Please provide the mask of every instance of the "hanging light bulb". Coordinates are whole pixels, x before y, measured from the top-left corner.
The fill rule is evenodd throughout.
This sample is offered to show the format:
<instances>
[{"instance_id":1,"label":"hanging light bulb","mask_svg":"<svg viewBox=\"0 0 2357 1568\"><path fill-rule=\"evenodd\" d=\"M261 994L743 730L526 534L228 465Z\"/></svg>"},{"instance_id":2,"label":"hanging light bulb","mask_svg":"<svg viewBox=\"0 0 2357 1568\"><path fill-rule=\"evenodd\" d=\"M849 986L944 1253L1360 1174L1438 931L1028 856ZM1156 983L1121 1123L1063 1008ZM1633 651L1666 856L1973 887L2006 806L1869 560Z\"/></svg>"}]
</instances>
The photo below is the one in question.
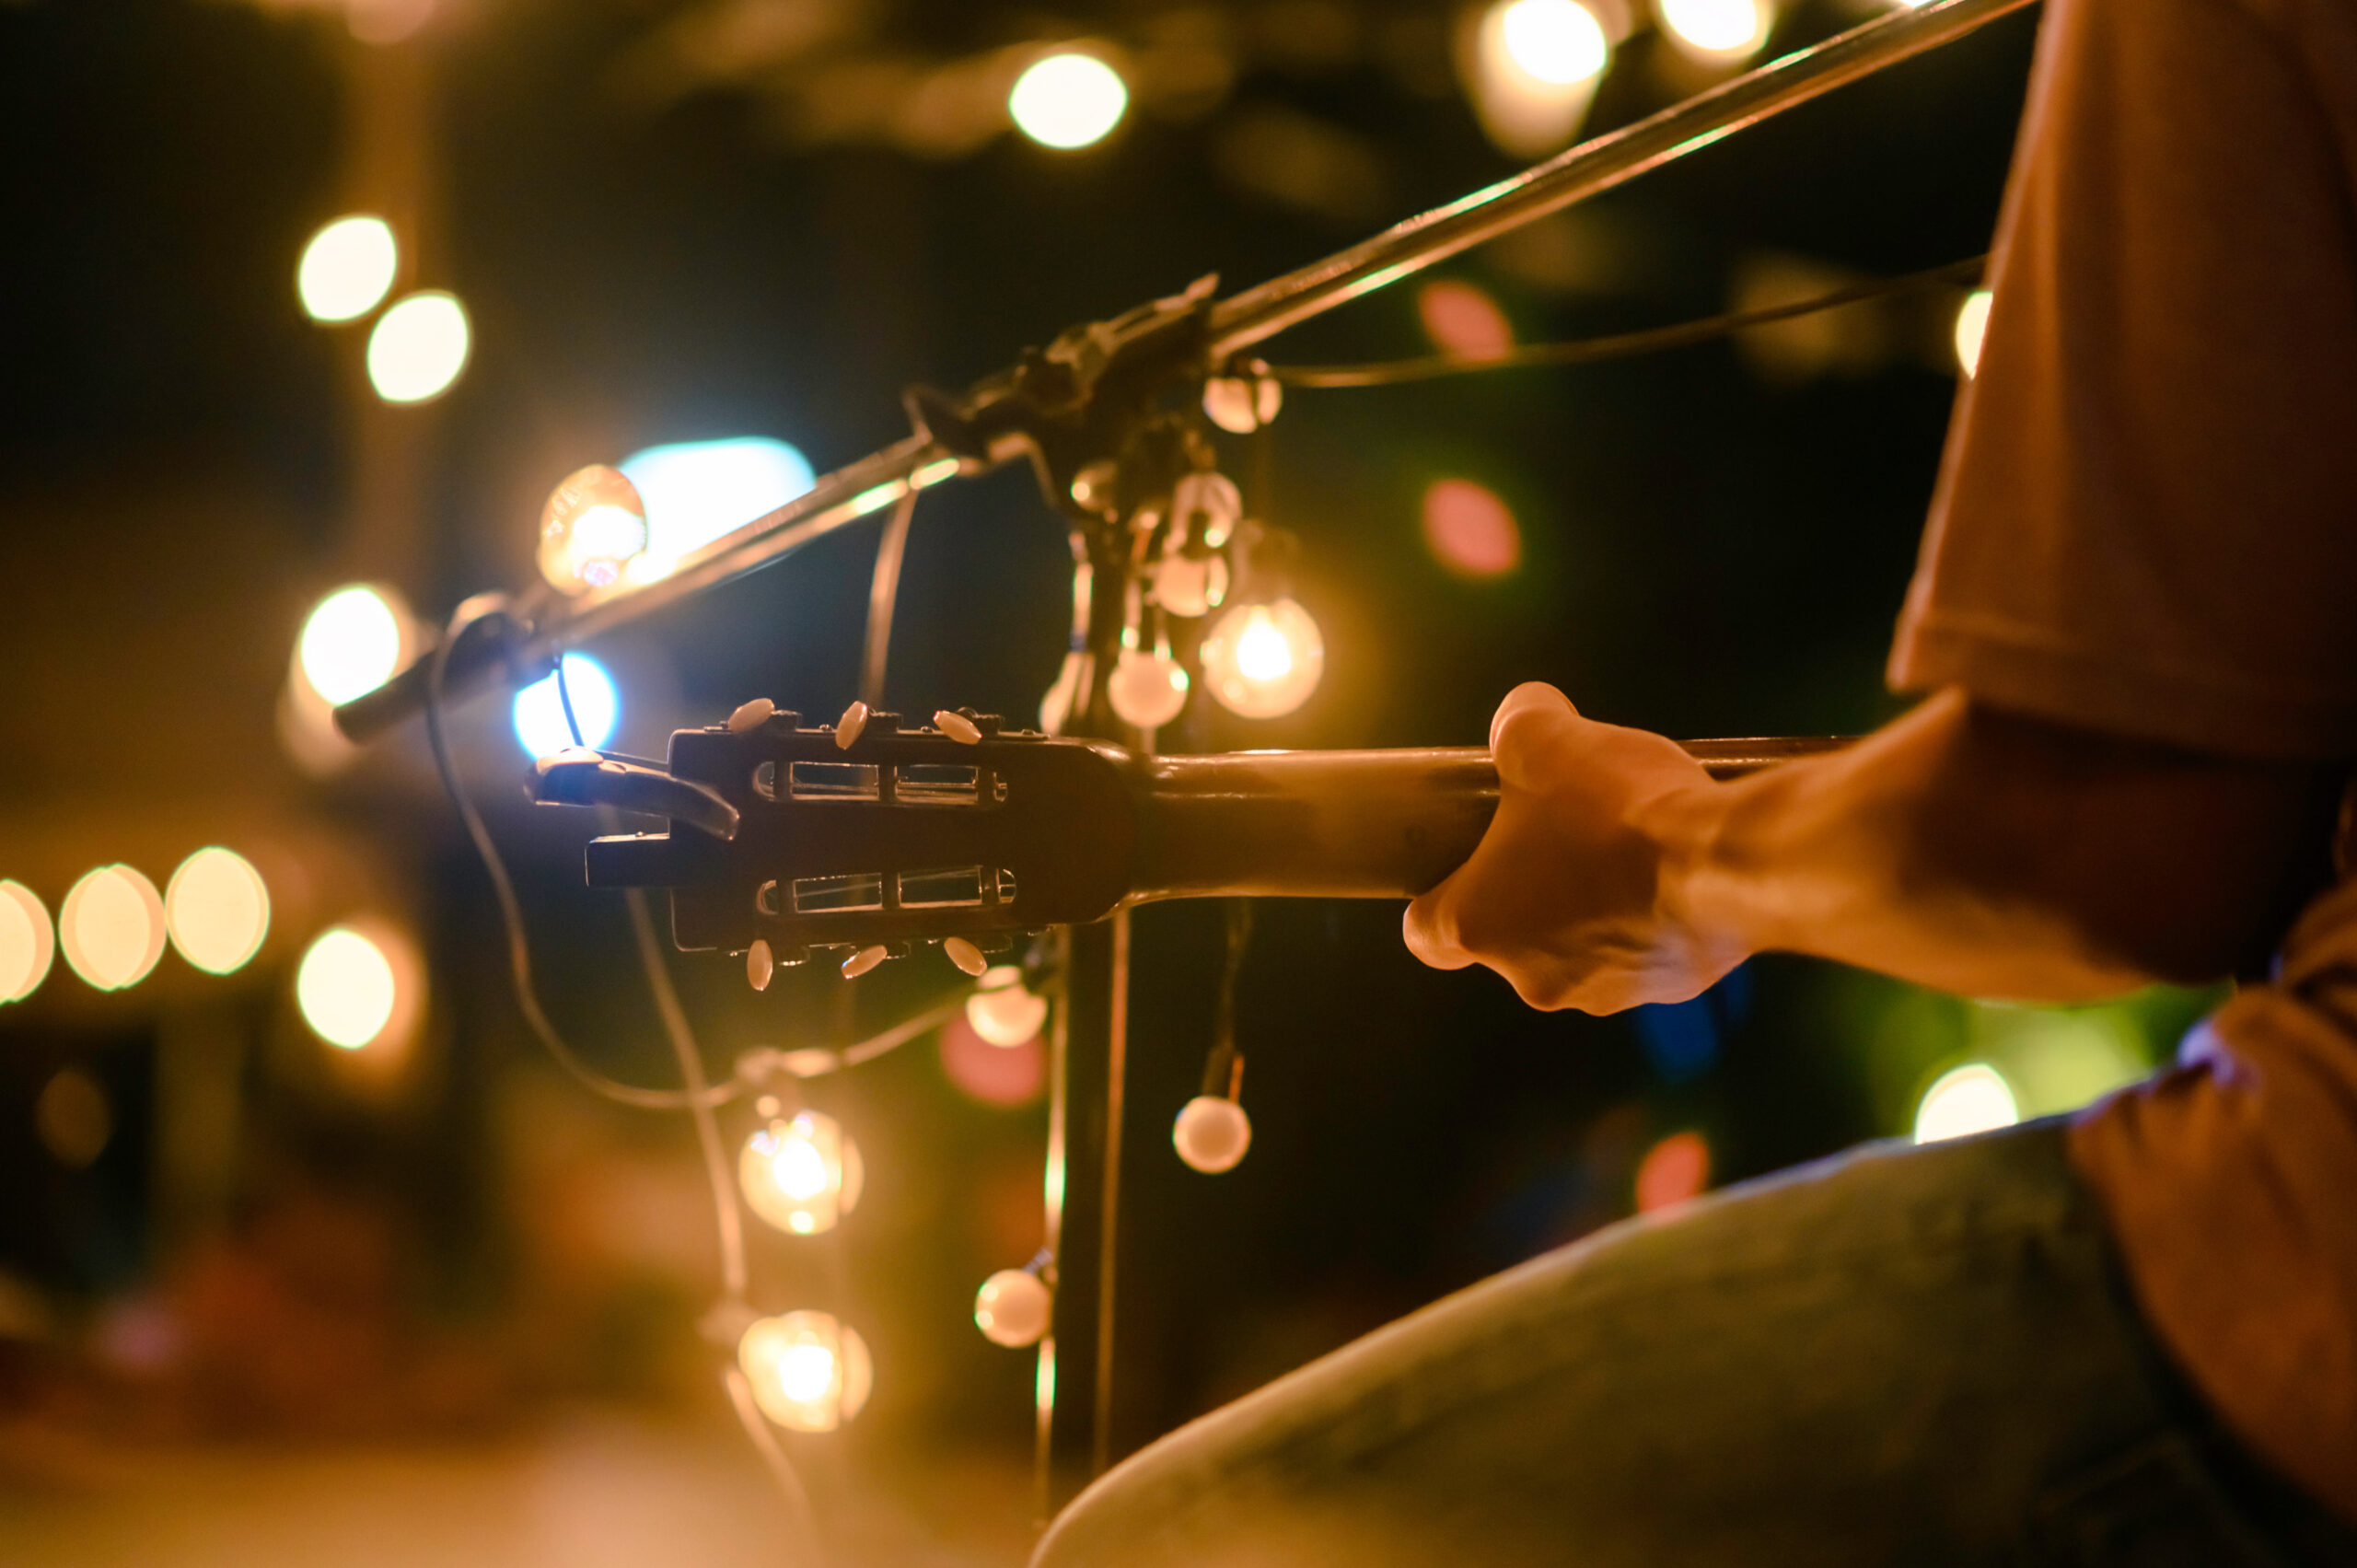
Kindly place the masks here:
<instances>
[{"instance_id":1,"label":"hanging light bulb","mask_svg":"<svg viewBox=\"0 0 2357 1568\"><path fill-rule=\"evenodd\" d=\"M1187 1103L1174 1122L1173 1143L1181 1159L1193 1169L1207 1174L1221 1174L1233 1168L1246 1156L1252 1137L1249 1118L1237 1101L1222 1096L1200 1095Z\"/></svg>"},{"instance_id":2,"label":"hanging light bulb","mask_svg":"<svg viewBox=\"0 0 2357 1568\"><path fill-rule=\"evenodd\" d=\"M804 1109L790 1119L775 1119L749 1136L738 1161L739 1183L749 1207L767 1223L794 1235L813 1235L830 1228L855 1206L864 1183L864 1166L856 1145L831 1117Z\"/></svg>"},{"instance_id":3,"label":"hanging light bulb","mask_svg":"<svg viewBox=\"0 0 2357 1568\"><path fill-rule=\"evenodd\" d=\"M1314 691L1323 671L1323 642L1316 622L1298 603L1287 597L1266 603L1243 603L1231 608L1213 628L1199 648L1205 682L1213 696L1232 712L1248 718L1273 718L1295 711Z\"/></svg>"},{"instance_id":4,"label":"hanging light bulb","mask_svg":"<svg viewBox=\"0 0 2357 1568\"><path fill-rule=\"evenodd\" d=\"M1151 652L1127 647L1121 651L1109 683L1108 696L1116 714L1126 723L1141 729L1155 729L1173 720L1184 707L1190 684L1186 671L1165 646Z\"/></svg>"},{"instance_id":5,"label":"hanging light bulb","mask_svg":"<svg viewBox=\"0 0 2357 1568\"><path fill-rule=\"evenodd\" d=\"M991 1045L1010 1048L1025 1044L1038 1034L1048 1014L1048 1000L1031 993L1023 982L1022 970L1016 965L998 965L986 970L974 993L966 1003L968 1019L975 1033Z\"/></svg>"},{"instance_id":6,"label":"hanging light bulb","mask_svg":"<svg viewBox=\"0 0 2357 1568\"><path fill-rule=\"evenodd\" d=\"M976 1324L986 1338L1002 1346L1018 1348L1035 1343L1046 1333L1051 1322L1051 1293L1038 1274L1025 1269L1007 1269L992 1273L977 1293L973 1313Z\"/></svg>"},{"instance_id":7,"label":"hanging light bulb","mask_svg":"<svg viewBox=\"0 0 2357 1568\"><path fill-rule=\"evenodd\" d=\"M646 550L649 535L644 505L633 482L615 468L596 463L580 469L560 482L549 496L540 519L537 564L546 581L559 591L570 595L613 586Z\"/></svg>"},{"instance_id":8,"label":"hanging light bulb","mask_svg":"<svg viewBox=\"0 0 2357 1568\"><path fill-rule=\"evenodd\" d=\"M872 1365L867 1348L857 1332L825 1312L797 1311L755 1320L744 1331L738 1343L738 1362L763 1412L775 1423L799 1432L828 1432L855 1416L865 1402L872 1384Z\"/></svg>"}]
</instances>

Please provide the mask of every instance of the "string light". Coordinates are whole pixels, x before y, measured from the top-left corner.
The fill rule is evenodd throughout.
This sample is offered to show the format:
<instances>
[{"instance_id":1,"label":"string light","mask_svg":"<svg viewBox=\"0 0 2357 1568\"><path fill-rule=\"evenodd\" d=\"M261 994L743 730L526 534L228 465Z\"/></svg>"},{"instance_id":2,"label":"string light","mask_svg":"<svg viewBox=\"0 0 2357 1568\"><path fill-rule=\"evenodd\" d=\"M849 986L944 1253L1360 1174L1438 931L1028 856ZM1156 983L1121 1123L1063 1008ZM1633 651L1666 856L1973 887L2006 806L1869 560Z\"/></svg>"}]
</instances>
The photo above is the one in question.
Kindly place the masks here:
<instances>
[{"instance_id":1,"label":"string light","mask_svg":"<svg viewBox=\"0 0 2357 1568\"><path fill-rule=\"evenodd\" d=\"M215 846L198 850L180 864L168 882L164 897L165 924L172 944L193 967L215 974L228 974L244 966L260 950L269 927L270 903L266 884L251 864L229 849Z\"/></svg>"},{"instance_id":2,"label":"string light","mask_svg":"<svg viewBox=\"0 0 2357 1568\"><path fill-rule=\"evenodd\" d=\"M797 1311L753 1321L740 1337L737 1359L762 1412L777 1424L796 1431L825 1433L855 1417L866 1401L872 1384L872 1365L867 1347L857 1332L825 1312Z\"/></svg>"},{"instance_id":3,"label":"string light","mask_svg":"<svg viewBox=\"0 0 2357 1568\"><path fill-rule=\"evenodd\" d=\"M420 1006L421 968L410 946L387 929L344 925L331 928L314 940L298 963L296 990L298 1007L308 1026L325 1042L347 1051L403 1043Z\"/></svg>"},{"instance_id":4,"label":"string light","mask_svg":"<svg viewBox=\"0 0 2357 1568\"><path fill-rule=\"evenodd\" d=\"M1952 1139L2014 1125L2021 1119L2016 1100L2007 1081L1992 1065L1975 1062L1954 1069L1935 1079L1921 1100L1914 1123L1914 1139L1919 1144Z\"/></svg>"},{"instance_id":5,"label":"string light","mask_svg":"<svg viewBox=\"0 0 2357 1568\"><path fill-rule=\"evenodd\" d=\"M1025 987L1021 969L1013 965L998 965L987 970L966 1005L967 1018L977 1035L992 1045L1005 1048L1020 1047L1037 1036L1047 1017L1049 1003Z\"/></svg>"},{"instance_id":6,"label":"string light","mask_svg":"<svg viewBox=\"0 0 2357 1568\"><path fill-rule=\"evenodd\" d=\"M1610 43L1596 15L1574 0L1497 0L1478 22L1469 59L1473 102L1485 132L1501 150L1518 156L1536 156L1567 142L1577 128L1610 57Z\"/></svg>"},{"instance_id":7,"label":"string light","mask_svg":"<svg viewBox=\"0 0 2357 1568\"><path fill-rule=\"evenodd\" d=\"M1202 1095L1190 1099L1174 1120L1173 1144L1182 1161L1200 1173L1221 1174L1235 1167L1248 1153L1252 1137L1249 1118L1237 1101L1221 1096Z\"/></svg>"},{"instance_id":8,"label":"string light","mask_svg":"<svg viewBox=\"0 0 2357 1568\"><path fill-rule=\"evenodd\" d=\"M1038 1342L1050 1327L1052 1306L1051 1295L1046 1284L1033 1272L1021 1269L1006 1269L992 1273L977 1292L973 1311L975 1324L988 1340L1004 1347L1018 1348Z\"/></svg>"},{"instance_id":9,"label":"string light","mask_svg":"<svg viewBox=\"0 0 2357 1568\"><path fill-rule=\"evenodd\" d=\"M55 939L48 912L36 895L15 880L0 880L0 1005L20 1001L32 993L43 982L53 962Z\"/></svg>"},{"instance_id":10,"label":"string light","mask_svg":"<svg viewBox=\"0 0 2357 1568\"><path fill-rule=\"evenodd\" d=\"M570 595L612 587L648 548L650 533L646 508L633 482L615 468L595 463L575 470L553 488L545 504L540 523L537 563L543 578L559 592Z\"/></svg>"},{"instance_id":11,"label":"string light","mask_svg":"<svg viewBox=\"0 0 2357 1568\"><path fill-rule=\"evenodd\" d=\"M626 575L633 584L665 577L690 552L809 491L816 476L808 460L793 445L771 437L745 436L665 445L645 448L618 465L643 499L647 538L645 552L631 562Z\"/></svg>"},{"instance_id":12,"label":"string light","mask_svg":"<svg viewBox=\"0 0 2357 1568\"><path fill-rule=\"evenodd\" d=\"M350 585L328 594L307 617L296 644L296 669L311 692L331 706L344 703L379 686L401 667L407 647L407 617L389 590L369 585Z\"/></svg>"},{"instance_id":13,"label":"string light","mask_svg":"<svg viewBox=\"0 0 2357 1568\"><path fill-rule=\"evenodd\" d=\"M1958 309L1953 333L1955 350L1962 374L1968 378L1976 375L1987 329L1993 296L1989 289L1979 289L1968 294Z\"/></svg>"},{"instance_id":14,"label":"string light","mask_svg":"<svg viewBox=\"0 0 2357 1568\"><path fill-rule=\"evenodd\" d=\"M161 956L166 940L163 901L149 879L130 866L115 865L96 868L80 878L69 891L59 912L58 940L70 967L87 982L101 992L127 989L146 977Z\"/></svg>"},{"instance_id":15,"label":"string light","mask_svg":"<svg viewBox=\"0 0 2357 1568\"><path fill-rule=\"evenodd\" d=\"M1655 0L1658 16L1672 40L1691 53L1710 61L1725 62L1750 55L1766 41L1774 16L1769 0Z\"/></svg>"},{"instance_id":16,"label":"string light","mask_svg":"<svg viewBox=\"0 0 2357 1568\"><path fill-rule=\"evenodd\" d=\"M423 291L407 296L386 310L372 330L366 350L366 367L371 384L384 401L405 405L428 401L447 391L463 371L470 353L470 326L465 308L454 296L443 291Z\"/></svg>"},{"instance_id":17,"label":"string light","mask_svg":"<svg viewBox=\"0 0 2357 1568\"><path fill-rule=\"evenodd\" d=\"M391 227L379 216L362 214L336 218L318 231L305 246L296 269L297 296L308 317L324 323L348 322L365 315L381 302L395 282L399 262L398 248Z\"/></svg>"},{"instance_id":18,"label":"string light","mask_svg":"<svg viewBox=\"0 0 2357 1568\"><path fill-rule=\"evenodd\" d=\"M1016 81L1008 98L1008 110L1019 131L1037 143L1055 149L1071 150L1091 145L1106 137L1121 120L1128 105L1128 90L1120 75L1110 65L1090 54L1068 52L1049 55L1027 68Z\"/></svg>"},{"instance_id":19,"label":"string light","mask_svg":"<svg viewBox=\"0 0 2357 1568\"><path fill-rule=\"evenodd\" d=\"M738 1181L748 1203L762 1220L792 1235L807 1236L830 1229L856 1205L864 1182L864 1167L857 1146L831 1117L804 1109L790 1119L775 1119L749 1136L738 1159Z\"/></svg>"},{"instance_id":20,"label":"string light","mask_svg":"<svg viewBox=\"0 0 2357 1568\"><path fill-rule=\"evenodd\" d=\"M621 715L620 697L613 681L599 663L586 654L567 653L562 656L566 691L561 693L554 673L517 691L511 709L514 731L526 752L537 760L576 745L565 714L563 700L568 691L581 733L580 743L593 749L604 747L613 737Z\"/></svg>"},{"instance_id":21,"label":"string light","mask_svg":"<svg viewBox=\"0 0 2357 1568\"><path fill-rule=\"evenodd\" d=\"M1230 711L1247 718L1272 718L1296 711L1314 691L1323 671L1323 641L1315 621L1292 598L1282 598L1272 602L1238 605L1227 610L1204 639L1198 652L1206 685L1213 696Z\"/></svg>"}]
</instances>

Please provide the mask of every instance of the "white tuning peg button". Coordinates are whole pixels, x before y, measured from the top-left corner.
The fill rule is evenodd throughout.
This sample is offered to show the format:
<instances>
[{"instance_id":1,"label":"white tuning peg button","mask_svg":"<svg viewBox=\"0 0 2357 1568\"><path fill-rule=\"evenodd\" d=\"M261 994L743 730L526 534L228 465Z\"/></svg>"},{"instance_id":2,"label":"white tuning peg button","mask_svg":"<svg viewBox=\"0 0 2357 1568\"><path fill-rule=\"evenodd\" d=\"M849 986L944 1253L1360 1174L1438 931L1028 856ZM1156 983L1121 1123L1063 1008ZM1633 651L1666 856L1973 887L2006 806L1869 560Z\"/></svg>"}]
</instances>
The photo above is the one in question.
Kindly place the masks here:
<instances>
[{"instance_id":1,"label":"white tuning peg button","mask_svg":"<svg viewBox=\"0 0 2357 1568\"><path fill-rule=\"evenodd\" d=\"M1206 1174L1222 1174L1233 1168L1247 1155L1251 1140L1251 1123L1242 1107L1234 1100L1215 1096L1198 1096L1183 1108L1174 1123L1173 1143L1180 1157L1190 1167Z\"/></svg>"},{"instance_id":2,"label":"white tuning peg button","mask_svg":"<svg viewBox=\"0 0 2357 1568\"><path fill-rule=\"evenodd\" d=\"M1002 1346L1016 1348L1035 1343L1046 1333L1051 1319L1051 1295L1046 1283L1028 1271L1009 1269L992 1273L977 1292L973 1314L976 1324L986 1338Z\"/></svg>"},{"instance_id":3,"label":"white tuning peg button","mask_svg":"<svg viewBox=\"0 0 2357 1568\"><path fill-rule=\"evenodd\" d=\"M733 733L746 733L765 724L776 711L774 703L770 698L756 698L740 705L732 712L726 722L726 727Z\"/></svg>"},{"instance_id":4,"label":"white tuning peg button","mask_svg":"<svg viewBox=\"0 0 2357 1568\"><path fill-rule=\"evenodd\" d=\"M881 945L872 945L860 949L843 961L841 968L842 975L847 980L859 978L876 968L888 957L888 949Z\"/></svg>"},{"instance_id":5,"label":"white tuning peg button","mask_svg":"<svg viewBox=\"0 0 2357 1568\"><path fill-rule=\"evenodd\" d=\"M843 712L835 727L835 742L839 749L847 749L857 741L864 730L870 715L870 707L863 701L854 700Z\"/></svg>"},{"instance_id":6,"label":"white tuning peg button","mask_svg":"<svg viewBox=\"0 0 2357 1568\"><path fill-rule=\"evenodd\" d=\"M950 710L939 710L932 716L935 726L949 738L958 743L970 745L979 743L981 738L981 729L975 722L963 714Z\"/></svg>"},{"instance_id":7,"label":"white tuning peg button","mask_svg":"<svg viewBox=\"0 0 2357 1568\"><path fill-rule=\"evenodd\" d=\"M763 939L756 938L747 952L747 966L748 977L752 988L758 992L766 990L772 977L774 969L774 958L769 944Z\"/></svg>"},{"instance_id":8,"label":"white tuning peg button","mask_svg":"<svg viewBox=\"0 0 2357 1568\"><path fill-rule=\"evenodd\" d=\"M945 953L958 969L970 976L980 977L985 973L987 966L986 959L979 947L970 940L956 936L944 938L942 946Z\"/></svg>"}]
</instances>

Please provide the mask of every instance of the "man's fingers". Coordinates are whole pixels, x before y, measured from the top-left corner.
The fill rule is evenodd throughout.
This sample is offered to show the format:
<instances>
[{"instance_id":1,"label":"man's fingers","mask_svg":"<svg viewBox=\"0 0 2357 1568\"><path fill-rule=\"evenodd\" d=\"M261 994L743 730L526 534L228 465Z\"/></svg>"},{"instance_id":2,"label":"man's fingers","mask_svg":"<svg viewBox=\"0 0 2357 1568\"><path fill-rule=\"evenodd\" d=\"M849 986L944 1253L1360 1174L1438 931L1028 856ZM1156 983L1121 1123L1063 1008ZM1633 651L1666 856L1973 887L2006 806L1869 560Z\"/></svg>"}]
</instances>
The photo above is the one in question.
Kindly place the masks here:
<instances>
[{"instance_id":1,"label":"man's fingers","mask_svg":"<svg viewBox=\"0 0 2357 1568\"><path fill-rule=\"evenodd\" d=\"M1498 748L1503 730L1510 718L1524 713L1548 714L1559 712L1577 717L1576 709L1564 693L1548 682L1530 681L1523 683L1511 690L1495 711L1490 729L1489 745L1493 751Z\"/></svg>"},{"instance_id":2,"label":"man's fingers","mask_svg":"<svg viewBox=\"0 0 2357 1568\"><path fill-rule=\"evenodd\" d=\"M1403 941L1412 955L1430 967L1445 970L1465 969L1474 962L1474 958L1457 943L1450 890L1454 877L1411 901L1403 914Z\"/></svg>"}]
</instances>

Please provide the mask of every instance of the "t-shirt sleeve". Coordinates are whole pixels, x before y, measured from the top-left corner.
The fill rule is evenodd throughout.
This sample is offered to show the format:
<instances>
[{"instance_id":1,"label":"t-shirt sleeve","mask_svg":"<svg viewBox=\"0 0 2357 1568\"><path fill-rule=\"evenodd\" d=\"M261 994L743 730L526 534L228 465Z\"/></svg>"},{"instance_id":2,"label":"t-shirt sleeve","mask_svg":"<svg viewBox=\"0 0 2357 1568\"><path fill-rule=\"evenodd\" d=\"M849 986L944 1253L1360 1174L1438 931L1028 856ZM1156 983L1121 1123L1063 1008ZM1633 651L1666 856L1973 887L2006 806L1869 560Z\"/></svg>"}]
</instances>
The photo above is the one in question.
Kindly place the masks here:
<instances>
[{"instance_id":1,"label":"t-shirt sleeve","mask_svg":"<svg viewBox=\"0 0 2357 1568\"><path fill-rule=\"evenodd\" d=\"M2003 219L1979 374L1965 389L1888 670L1899 691L1956 686L1993 705L2103 731L2227 754L2293 760L2357 755L2357 226L2343 142L2357 81L2330 82L2271 19L2232 0L2053 0Z\"/></svg>"}]
</instances>

